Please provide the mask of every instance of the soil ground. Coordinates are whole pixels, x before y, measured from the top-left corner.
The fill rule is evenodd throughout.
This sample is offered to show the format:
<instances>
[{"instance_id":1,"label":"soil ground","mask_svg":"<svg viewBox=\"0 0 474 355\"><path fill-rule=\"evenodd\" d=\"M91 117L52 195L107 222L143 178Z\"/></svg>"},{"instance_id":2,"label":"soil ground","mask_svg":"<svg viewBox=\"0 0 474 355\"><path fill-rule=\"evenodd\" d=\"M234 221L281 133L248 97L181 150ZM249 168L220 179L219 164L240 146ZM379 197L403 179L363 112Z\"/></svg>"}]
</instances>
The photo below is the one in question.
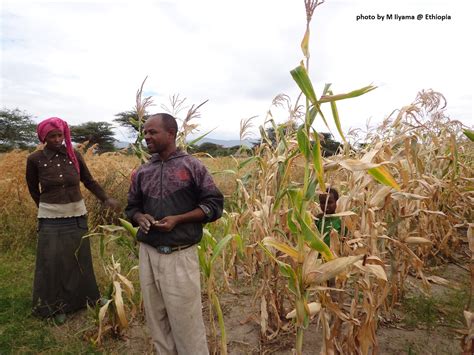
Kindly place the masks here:
<instances>
[{"instance_id":1,"label":"soil ground","mask_svg":"<svg viewBox=\"0 0 474 355\"><path fill-rule=\"evenodd\" d=\"M49 321L41 321L31 316L31 289L34 266L34 254L25 253L20 256L0 254L0 354L153 354L153 349L142 313L134 319L121 337L114 337L108 332L104 337L101 345L92 345L92 341L97 335L97 328L92 317L92 312L86 310L69 316L65 324L58 326ZM463 248L451 257L451 262L425 267L425 276L440 277L450 282L450 287L432 283L430 294L425 294L419 290L420 280L410 275L405 284L406 296L390 315L379 319L379 326L376 332L379 354L461 354L461 333L466 327L463 317L463 310L468 303L470 286L469 259L467 255L467 243L464 243ZM262 341L260 336L259 313L260 302L255 302L255 286L246 285L242 280L231 284L236 293L223 292L219 295L226 327L228 353L233 355L240 354L291 354L295 340L294 330L290 325L288 330L282 331L271 341ZM320 354L322 330L315 317L304 334L303 354ZM211 350L217 348L210 331L207 300L204 294L203 312L208 329L208 339Z\"/></svg>"},{"instance_id":2,"label":"soil ground","mask_svg":"<svg viewBox=\"0 0 474 355\"><path fill-rule=\"evenodd\" d=\"M467 300L467 290L469 282L469 274L465 267L453 263L431 269L431 274L446 278L458 288L454 288L433 284L430 297L421 293L415 285L420 281L411 276L407 283L409 299L419 303L402 303L389 322L382 322L377 331L377 336L380 354L457 354L461 353L459 330L465 328L462 319L462 310ZM227 334L229 354L291 354L294 344L295 336L293 331L282 332L272 341L262 342L260 338L260 328L258 322L258 307L253 300L254 295L250 288L239 289L239 294L223 293L220 297L224 315ZM106 353L117 354L153 354L153 349L143 318L134 320L121 339L106 337L101 347ZM56 327L54 333L58 342L67 342L69 336L76 336L81 332L85 335L94 333L87 329L87 312L83 311L69 318L66 324ZM321 328L314 318L305 332L303 349L305 354L319 354L321 342ZM210 336L207 304L204 301L203 312L207 323L210 348L214 345Z\"/></svg>"}]
</instances>

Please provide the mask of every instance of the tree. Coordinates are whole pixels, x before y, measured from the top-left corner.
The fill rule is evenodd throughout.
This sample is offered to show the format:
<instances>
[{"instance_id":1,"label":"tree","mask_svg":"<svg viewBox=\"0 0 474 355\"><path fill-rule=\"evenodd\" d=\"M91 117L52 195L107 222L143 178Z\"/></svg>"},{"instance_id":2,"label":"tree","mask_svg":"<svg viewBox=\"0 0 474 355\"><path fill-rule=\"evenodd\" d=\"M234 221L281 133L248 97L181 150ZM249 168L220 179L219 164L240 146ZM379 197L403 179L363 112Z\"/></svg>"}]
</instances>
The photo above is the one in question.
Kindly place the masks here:
<instances>
[{"instance_id":1,"label":"tree","mask_svg":"<svg viewBox=\"0 0 474 355\"><path fill-rule=\"evenodd\" d=\"M136 136L136 134L138 131L138 116L136 111L124 111L113 115L118 118L113 120L121 126L128 128L129 130L132 134L132 136ZM146 119L146 116L143 118Z\"/></svg>"},{"instance_id":2,"label":"tree","mask_svg":"<svg viewBox=\"0 0 474 355\"><path fill-rule=\"evenodd\" d=\"M323 139L321 139L321 149L324 157L326 157L331 156L336 154L341 144L340 142L334 140L332 134L328 132L322 132Z\"/></svg>"},{"instance_id":3,"label":"tree","mask_svg":"<svg viewBox=\"0 0 474 355\"><path fill-rule=\"evenodd\" d=\"M0 110L0 151L6 151L17 148L24 149L34 145L36 134L36 125L32 119L32 116L22 111L17 108L12 110L10 109L4 108Z\"/></svg>"},{"instance_id":4,"label":"tree","mask_svg":"<svg viewBox=\"0 0 474 355\"><path fill-rule=\"evenodd\" d=\"M73 142L78 143L82 143L88 140L88 147L94 144L98 144L99 153L100 152L112 151L115 150L114 143L116 140L113 136L114 134L112 130L112 124L105 122L96 122L91 121L75 126L71 126L71 138Z\"/></svg>"}]
</instances>

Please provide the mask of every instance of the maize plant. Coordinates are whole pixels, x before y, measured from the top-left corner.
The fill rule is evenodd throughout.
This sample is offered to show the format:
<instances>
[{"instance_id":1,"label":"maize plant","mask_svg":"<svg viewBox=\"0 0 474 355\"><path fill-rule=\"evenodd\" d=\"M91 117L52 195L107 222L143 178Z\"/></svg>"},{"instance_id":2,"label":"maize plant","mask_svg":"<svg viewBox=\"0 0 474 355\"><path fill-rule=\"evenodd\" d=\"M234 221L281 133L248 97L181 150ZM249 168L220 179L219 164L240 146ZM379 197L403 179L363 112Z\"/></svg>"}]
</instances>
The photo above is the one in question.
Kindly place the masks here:
<instances>
[{"instance_id":1,"label":"maize plant","mask_svg":"<svg viewBox=\"0 0 474 355\"><path fill-rule=\"evenodd\" d=\"M214 316L216 314L220 330L220 349L211 349L212 353L227 354L227 340L223 314L216 289L216 282L214 274L214 264L228 243L233 237L233 235L224 233L225 237L224 237L218 241L213 237L207 228L204 228L203 232L203 236L198 248L198 254L200 266L206 286L207 294L209 305L209 316L211 327L211 334L214 339L217 339L217 332L214 321Z\"/></svg>"},{"instance_id":2,"label":"maize plant","mask_svg":"<svg viewBox=\"0 0 474 355\"><path fill-rule=\"evenodd\" d=\"M114 334L119 335L128 327L130 320L137 314L137 308L134 299L135 290L133 284L129 279L130 273L138 268L137 266L133 267L125 276L121 272L121 266L117 259L117 262L112 255L110 264L104 266L105 273L109 276L110 283L107 287L98 307L96 316L99 327L97 337L93 340L94 344L100 344L105 333L110 331Z\"/></svg>"}]
</instances>

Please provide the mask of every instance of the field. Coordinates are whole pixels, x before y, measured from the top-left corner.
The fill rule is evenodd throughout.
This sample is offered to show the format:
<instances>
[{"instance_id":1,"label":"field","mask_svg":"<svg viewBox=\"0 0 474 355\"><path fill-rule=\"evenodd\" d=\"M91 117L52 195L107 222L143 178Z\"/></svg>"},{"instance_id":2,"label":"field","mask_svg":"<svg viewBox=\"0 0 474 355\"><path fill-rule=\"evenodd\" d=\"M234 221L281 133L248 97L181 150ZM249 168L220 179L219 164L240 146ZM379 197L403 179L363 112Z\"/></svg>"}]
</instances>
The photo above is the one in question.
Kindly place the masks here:
<instances>
[{"instance_id":1,"label":"field","mask_svg":"<svg viewBox=\"0 0 474 355\"><path fill-rule=\"evenodd\" d=\"M473 327L471 309L473 230L472 220L473 188L473 145L461 124L446 117L440 109L442 95L422 91L412 105L405 107L363 136L351 136L352 142L364 142L359 147L346 145L337 155L323 158L318 151L320 137L302 128L292 131L292 121L278 125L270 118L265 124L274 128L275 136L271 139L262 131L262 144L251 151L241 151L238 156L218 158L200 157L225 195L225 214L218 222L207 225L200 246L204 314L211 353L248 354L278 353L448 354L472 351ZM64 326L35 319L30 315L36 232L36 208L27 191L24 174L27 151L15 151L0 156L1 253L0 258L0 353L152 353L142 309L137 272L136 242L129 230L121 225L120 216L107 211L85 190L96 276L106 304L70 316ZM136 156L121 152L96 155L91 150L82 152L93 175L125 207L131 172L141 163ZM323 241L312 220L321 212L317 195L328 186L336 187L340 193L337 214L342 221L344 234L331 233L330 249Z\"/></svg>"},{"instance_id":2,"label":"field","mask_svg":"<svg viewBox=\"0 0 474 355\"><path fill-rule=\"evenodd\" d=\"M198 248L201 276L203 307L211 354L474 354L474 317L472 302L474 282L474 227L473 218L474 192L474 131L447 115L445 96L432 90L420 91L412 103L392 112L375 127L343 133L337 105L338 101L352 99L377 89L370 85L342 94L333 94L330 83L325 85L321 96L317 96L308 71L310 24L314 11L323 1L305 0L306 30L301 43L303 59L290 73L301 92L295 102L284 93L275 97L262 125L258 127L260 143L251 149L242 148L233 156L216 159L203 155L198 156L212 173L225 198L225 212L218 221L204 226L204 234ZM31 317L31 291L36 249L36 208L28 193L24 176L27 151L14 151L0 156L0 278L0 353L64 353L153 354L146 327L138 279L136 230L120 215L106 210L85 190L94 267L102 298L94 307L69 316L64 325ZM93 148L82 152L91 172L103 187L125 207L131 172L149 157L141 144L143 136L142 125L152 98L141 98L145 80L136 95L136 114L130 120L139 134L131 152L93 154ZM190 108L181 121L176 144L187 150L187 137L197 126L202 104ZM343 142L335 155L323 152L325 137L314 129L320 123L328 127L329 113L337 130L333 136ZM323 217L318 197L330 187L339 191L336 213ZM330 218L340 223L339 231L331 229L327 243L314 221L319 215L324 224ZM241 121L240 140L246 139L254 122L250 119ZM183 102L173 95L170 113L177 117Z\"/></svg>"}]
</instances>

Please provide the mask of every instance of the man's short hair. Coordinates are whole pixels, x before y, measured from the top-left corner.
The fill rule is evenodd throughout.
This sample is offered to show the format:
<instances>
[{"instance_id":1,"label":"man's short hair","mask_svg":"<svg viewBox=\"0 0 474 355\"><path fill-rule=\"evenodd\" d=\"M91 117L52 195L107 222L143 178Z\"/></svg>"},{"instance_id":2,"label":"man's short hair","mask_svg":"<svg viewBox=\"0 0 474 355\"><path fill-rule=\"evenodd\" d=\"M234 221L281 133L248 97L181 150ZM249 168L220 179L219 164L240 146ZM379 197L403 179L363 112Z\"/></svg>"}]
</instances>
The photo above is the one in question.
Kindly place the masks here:
<instances>
[{"instance_id":1,"label":"man's short hair","mask_svg":"<svg viewBox=\"0 0 474 355\"><path fill-rule=\"evenodd\" d=\"M168 132L173 133L175 137L176 138L178 130L178 127L176 119L171 115L167 113L157 113L147 117L149 118L147 119L154 118L161 118L162 124L163 124L163 128Z\"/></svg>"}]
</instances>

